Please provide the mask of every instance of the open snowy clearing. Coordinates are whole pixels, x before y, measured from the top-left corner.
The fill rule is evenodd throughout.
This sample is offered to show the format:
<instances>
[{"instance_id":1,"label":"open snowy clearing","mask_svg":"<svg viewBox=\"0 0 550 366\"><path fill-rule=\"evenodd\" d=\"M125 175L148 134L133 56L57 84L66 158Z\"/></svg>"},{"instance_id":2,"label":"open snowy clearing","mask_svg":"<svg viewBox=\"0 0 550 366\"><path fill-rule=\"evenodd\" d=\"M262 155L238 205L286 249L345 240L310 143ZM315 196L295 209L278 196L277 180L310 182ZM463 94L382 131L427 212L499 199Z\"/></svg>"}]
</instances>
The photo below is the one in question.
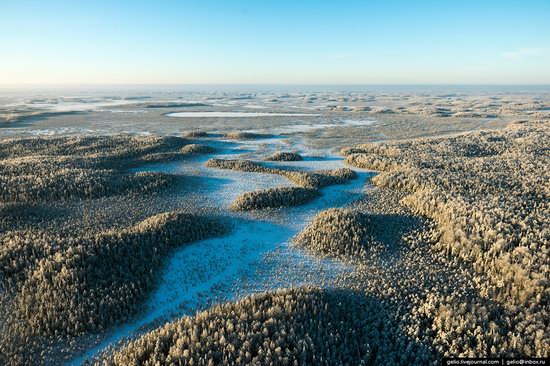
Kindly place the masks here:
<instances>
[{"instance_id":1,"label":"open snowy clearing","mask_svg":"<svg viewBox=\"0 0 550 366\"><path fill-rule=\"evenodd\" d=\"M327 208L342 207L361 197L366 179L373 173L358 170L358 177L345 184L330 186L322 190L322 196L306 205L284 209L284 214L258 218L256 213L235 213L228 210L232 201L242 193L280 186L292 186L291 182L277 175L226 170L204 167L207 158L238 158L266 144L269 139L240 142L219 150L219 154L200 157L185 161L162 164L152 164L138 170L202 177L203 181L197 192L204 206L218 209L227 216L232 227L230 233L224 236L205 240L181 248L175 251L162 272L158 287L151 296L142 315L134 321L115 328L102 341L67 365L79 365L108 347L139 334L152 326L207 308L215 303L237 299L252 293L281 288L293 287L308 284L330 287L340 275L354 271L352 267L336 260L318 258L309 253L289 246L288 242L295 235L318 213ZM335 169L344 166L343 159L335 156L312 156L303 161L292 163L268 164L305 170ZM280 140L271 138L272 148L280 147ZM219 147L219 143L212 144Z\"/></svg>"},{"instance_id":2,"label":"open snowy clearing","mask_svg":"<svg viewBox=\"0 0 550 366\"><path fill-rule=\"evenodd\" d=\"M310 117L320 116L320 114L290 113L264 112L175 112L166 114L167 117L192 118L232 118L255 117L271 117L275 116L286 117L305 117L312 116Z\"/></svg>"}]
</instances>

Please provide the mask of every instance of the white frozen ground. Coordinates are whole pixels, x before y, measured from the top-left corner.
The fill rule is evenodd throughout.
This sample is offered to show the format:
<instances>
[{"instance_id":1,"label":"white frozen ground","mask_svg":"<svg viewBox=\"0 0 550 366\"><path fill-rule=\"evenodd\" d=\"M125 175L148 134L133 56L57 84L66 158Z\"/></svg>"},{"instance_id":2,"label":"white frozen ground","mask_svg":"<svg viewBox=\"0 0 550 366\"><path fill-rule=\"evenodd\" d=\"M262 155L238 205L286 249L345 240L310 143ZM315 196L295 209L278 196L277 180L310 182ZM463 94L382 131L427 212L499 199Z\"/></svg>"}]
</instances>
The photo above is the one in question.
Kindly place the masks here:
<instances>
[{"instance_id":1,"label":"white frozen ground","mask_svg":"<svg viewBox=\"0 0 550 366\"><path fill-rule=\"evenodd\" d=\"M89 96L80 96L78 97L64 97L53 99L51 99L18 100L4 105L4 107L19 108L29 108L40 110L46 110L56 112L74 112L95 110L102 107L111 107L127 105L136 103L136 101L115 99L100 98Z\"/></svg>"},{"instance_id":2,"label":"white frozen ground","mask_svg":"<svg viewBox=\"0 0 550 366\"><path fill-rule=\"evenodd\" d=\"M296 234L320 211L332 207L342 207L360 197L363 191L366 178L372 173L358 170L358 178L342 185L336 185L325 188L321 197L306 205L286 209L282 215L273 215L268 219L249 213L232 213L228 208L237 196L248 191L292 184L280 175L252 173L204 167L204 162L209 158L233 158L247 156L259 150L288 147L282 138L240 141L224 148L217 154L176 163L150 165L142 170L159 171L176 174L194 175L206 180L198 194L204 206L219 210L230 219L232 229L228 235L197 242L175 251L164 268L159 286L150 297L146 310L138 319L115 329L99 344L87 350L84 354L68 363L70 365L81 365L108 347L129 337L138 335L145 329L184 315L190 315L215 303L236 299L255 292L311 284L322 286L331 286L339 276L354 269L339 261L317 258L304 251L290 247L288 241ZM276 163L281 166L294 167L306 170L330 169L344 166L342 159L331 155L319 156L319 151L302 151L306 156L305 161ZM210 145L222 146L223 142L209 141Z\"/></svg>"},{"instance_id":3,"label":"white frozen ground","mask_svg":"<svg viewBox=\"0 0 550 366\"><path fill-rule=\"evenodd\" d=\"M358 126L367 126L377 122L372 119L364 119L358 120L348 119L344 119L336 122L340 123L309 123L286 125L278 127L272 128L260 129L252 130L248 130L245 132L264 132L268 131L272 133L284 134L287 133L298 133L337 127Z\"/></svg>"},{"instance_id":4,"label":"white frozen ground","mask_svg":"<svg viewBox=\"0 0 550 366\"><path fill-rule=\"evenodd\" d=\"M258 117L270 117L274 116L287 117L295 117L320 116L320 114L288 113L264 112L226 112L222 111L220 112L178 112L170 113L166 114L167 117L190 118L235 118ZM259 106L254 106L257 108Z\"/></svg>"}]
</instances>

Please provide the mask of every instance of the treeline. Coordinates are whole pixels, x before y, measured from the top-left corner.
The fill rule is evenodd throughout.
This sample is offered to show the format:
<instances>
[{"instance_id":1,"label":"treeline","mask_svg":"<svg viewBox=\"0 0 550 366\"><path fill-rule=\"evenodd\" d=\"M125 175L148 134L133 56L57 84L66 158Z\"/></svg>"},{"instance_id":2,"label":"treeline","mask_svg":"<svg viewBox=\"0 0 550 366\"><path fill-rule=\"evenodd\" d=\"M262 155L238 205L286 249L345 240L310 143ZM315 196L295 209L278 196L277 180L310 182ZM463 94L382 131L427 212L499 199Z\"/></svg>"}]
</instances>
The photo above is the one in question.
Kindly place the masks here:
<instances>
[{"instance_id":1,"label":"treeline","mask_svg":"<svg viewBox=\"0 0 550 366\"><path fill-rule=\"evenodd\" d=\"M363 257L368 249L370 243L372 243L371 225L371 221L368 215L349 209L329 209L321 212L297 235L292 240L292 245L310 250L324 256L347 257Z\"/></svg>"},{"instance_id":2,"label":"treeline","mask_svg":"<svg viewBox=\"0 0 550 366\"><path fill-rule=\"evenodd\" d=\"M225 159L210 159L206 162L206 166L214 168L235 170L249 172L272 174L277 174L283 176L300 187L318 189L331 185L344 183L351 179L357 178L356 172L348 168L341 168L330 170L322 170L311 172L281 169L268 167L256 162L247 160Z\"/></svg>"},{"instance_id":3,"label":"treeline","mask_svg":"<svg viewBox=\"0 0 550 366\"><path fill-rule=\"evenodd\" d=\"M282 175L299 187L279 187L268 189L247 192L239 196L232 204L232 209L240 211L293 206L300 205L311 201L321 195L320 189L330 185L338 184L342 184L357 177L356 172L348 168L341 168L330 170L320 170L312 172L282 169L269 167L261 164L261 163L248 160L226 159L209 159L206 163L206 167L235 170L249 172Z\"/></svg>"},{"instance_id":4,"label":"treeline","mask_svg":"<svg viewBox=\"0 0 550 366\"><path fill-rule=\"evenodd\" d=\"M295 152L276 152L266 157L267 162L268 161L302 161L303 157L299 154Z\"/></svg>"},{"instance_id":5,"label":"treeline","mask_svg":"<svg viewBox=\"0 0 550 366\"><path fill-rule=\"evenodd\" d=\"M236 198L231 207L233 210L242 211L257 210L269 208L273 208L295 206L307 203L320 196L321 194L319 190L311 188L295 187L276 187L267 189L254 191L245 193Z\"/></svg>"},{"instance_id":6,"label":"treeline","mask_svg":"<svg viewBox=\"0 0 550 366\"><path fill-rule=\"evenodd\" d=\"M235 140L244 140L268 138L272 138L274 136L271 134L266 134L250 132L236 131L234 132L229 132L224 134L223 136L228 139Z\"/></svg>"},{"instance_id":7,"label":"treeline","mask_svg":"<svg viewBox=\"0 0 550 366\"><path fill-rule=\"evenodd\" d=\"M141 193L154 191L169 186L175 178L161 173L130 173L126 169L148 162L168 161L199 153L210 153L212 149L205 145L188 144L186 139L175 137L135 137L122 136L75 137L35 138L3 140L0 144L0 202L21 202L56 201L77 198L95 198L128 193Z\"/></svg>"},{"instance_id":8,"label":"treeline","mask_svg":"<svg viewBox=\"0 0 550 366\"><path fill-rule=\"evenodd\" d=\"M180 150L182 154L186 155L190 155L207 154L212 153L216 150L212 147L207 145L197 144L189 144L185 146Z\"/></svg>"},{"instance_id":9,"label":"treeline","mask_svg":"<svg viewBox=\"0 0 550 366\"><path fill-rule=\"evenodd\" d=\"M364 299L354 292L345 290L323 290L316 288L281 289L275 292L249 296L237 302L217 306L191 317L185 317L151 332L97 361L98 365L235 365L257 364L266 365L358 365L367 364L377 355L368 342L378 328L367 320L368 310Z\"/></svg>"}]
</instances>

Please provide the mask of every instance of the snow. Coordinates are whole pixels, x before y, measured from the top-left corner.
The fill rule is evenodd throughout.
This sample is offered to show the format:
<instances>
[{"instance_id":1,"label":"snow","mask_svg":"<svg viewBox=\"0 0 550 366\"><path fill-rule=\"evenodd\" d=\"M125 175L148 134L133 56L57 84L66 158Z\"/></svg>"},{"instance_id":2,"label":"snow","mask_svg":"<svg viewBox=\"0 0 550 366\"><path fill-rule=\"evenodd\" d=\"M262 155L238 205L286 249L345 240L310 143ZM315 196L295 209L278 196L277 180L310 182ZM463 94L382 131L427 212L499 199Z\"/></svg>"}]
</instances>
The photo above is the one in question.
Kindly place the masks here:
<instances>
[{"instance_id":1,"label":"snow","mask_svg":"<svg viewBox=\"0 0 550 366\"><path fill-rule=\"evenodd\" d=\"M168 113L164 116L170 117L189 118L232 118L255 117L272 117L276 116L283 117L309 117L320 116L320 114L294 113L263 112L225 112L221 111L219 112L213 111L211 112L178 112Z\"/></svg>"},{"instance_id":2,"label":"snow","mask_svg":"<svg viewBox=\"0 0 550 366\"><path fill-rule=\"evenodd\" d=\"M340 124L328 123L322 124L299 124L289 125L280 127L273 129L278 133L294 133L305 132L319 129L323 129L336 127L340 127Z\"/></svg>"},{"instance_id":3,"label":"snow","mask_svg":"<svg viewBox=\"0 0 550 366\"><path fill-rule=\"evenodd\" d=\"M361 126L370 125L376 122L377 121L371 120L360 120L346 119L342 121L345 125L350 126Z\"/></svg>"},{"instance_id":4,"label":"snow","mask_svg":"<svg viewBox=\"0 0 550 366\"><path fill-rule=\"evenodd\" d=\"M271 128L260 130L249 130L246 132L264 132L268 130L273 133L283 134L288 133L301 133L316 130L331 128L354 126L365 126L370 125L376 122L375 120L362 120L344 119L340 121L342 123L315 123L307 124L303 123L297 124L287 125Z\"/></svg>"},{"instance_id":5,"label":"snow","mask_svg":"<svg viewBox=\"0 0 550 366\"><path fill-rule=\"evenodd\" d=\"M105 130L91 129L87 128L73 127L64 127L49 129L21 129L16 127L12 128L8 127L3 127L5 128L0 128L0 137L4 136L17 135L43 136L66 135L78 135L101 134L108 134L109 131Z\"/></svg>"},{"instance_id":6,"label":"snow","mask_svg":"<svg viewBox=\"0 0 550 366\"><path fill-rule=\"evenodd\" d=\"M254 109L265 109L269 107L261 105L260 105L246 104L248 105L244 105L243 108Z\"/></svg>"},{"instance_id":7,"label":"snow","mask_svg":"<svg viewBox=\"0 0 550 366\"><path fill-rule=\"evenodd\" d=\"M199 176L205 181L198 189L204 206L216 207L224 212L230 220L232 228L227 235L196 242L175 250L163 269L158 287L151 295L143 313L138 319L115 329L100 343L69 363L77 366L107 347L120 341L140 334L146 329L209 307L214 303L234 300L252 293L307 284L328 287L338 277L354 269L336 260L317 258L308 253L289 246L289 242L319 211L333 207L341 207L360 197L363 191L366 178L372 173L358 170L359 177L345 184L331 186L322 190L322 196L306 205L288 208L282 214L258 219L254 214L229 212L228 207L238 195L253 190L291 184L288 180L278 175L232 171L205 167L204 162L209 156L174 163L149 165L145 170ZM344 166L341 157L309 158L294 164L302 169L311 170L336 168ZM247 140L246 144L237 144L215 156L217 158L227 158L239 153L242 147L250 148L253 143ZM284 162L281 167L293 164Z\"/></svg>"}]
</instances>

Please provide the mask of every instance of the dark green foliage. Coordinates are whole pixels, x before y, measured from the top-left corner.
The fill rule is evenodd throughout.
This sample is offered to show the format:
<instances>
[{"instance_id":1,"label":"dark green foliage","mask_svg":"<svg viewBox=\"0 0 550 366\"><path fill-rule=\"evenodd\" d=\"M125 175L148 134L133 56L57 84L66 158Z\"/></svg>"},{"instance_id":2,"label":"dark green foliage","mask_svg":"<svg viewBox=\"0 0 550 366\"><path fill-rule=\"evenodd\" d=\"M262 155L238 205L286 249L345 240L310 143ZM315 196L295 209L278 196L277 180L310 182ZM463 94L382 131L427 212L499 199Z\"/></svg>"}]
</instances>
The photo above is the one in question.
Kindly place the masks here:
<instances>
[{"instance_id":1,"label":"dark green foliage","mask_svg":"<svg viewBox=\"0 0 550 366\"><path fill-rule=\"evenodd\" d=\"M352 170L348 168L342 168L331 170L322 170L314 172L287 170L267 167L259 163L247 160L217 159L211 159L206 162L206 166L221 169L229 169L250 172L282 175L300 187L319 189L331 185L338 184L342 184L356 177L356 173Z\"/></svg>"},{"instance_id":2,"label":"dark green foliage","mask_svg":"<svg viewBox=\"0 0 550 366\"><path fill-rule=\"evenodd\" d=\"M265 158L268 161L299 161L303 160L303 158L300 154L293 152L277 152Z\"/></svg>"},{"instance_id":3,"label":"dark green foliage","mask_svg":"<svg viewBox=\"0 0 550 366\"><path fill-rule=\"evenodd\" d=\"M308 202L320 196L320 192L318 190L310 188L294 187L277 187L268 189L255 191L251 192L247 192L239 196L232 204L232 209L242 211L281 207L294 206L300 205Z\"/></svg>"},{"instance_id":4,"label":"dark green foliage","mask_svg":"<svg viewBox=\"0 0 550 366\"><path fill-rule=\"evenodd\" d=\"M121 194L149 192L167 187L173 180L169 175L158 173L130 173L126 169L143 163L174 160L183 156L179 149L186 144L184 139L172 137L99 136L101 137L73 137L37 138L4 140L0 144L0 169L0 201L5 202L57 201L78 198L95 198Z\"/></svg>"},{"instance_id":5,"label":"dark green foliage","mask_svg":"<svg viewBox=\"0 0 550 366\"><path fill-rule=\"evenodd\" d=\"M206 145L194 144L190 144L185 146L181 149L181 153L185 155L189 155L206 154L214 152L214 148L211 147Z\"/></svg>"},{"instance_id":6,"label":"dark green foliage","mask_svg":"<svg viewBox=\"0 0 550 366\"><path fill-rule=\"evenodd\" d=\"M294 245L311 250L322 255L357 257L362 256L368 247L371 240L370 227L371 221L367 215L347 209L328 209L318 214L309 225L300 232L293 240Z\"/></svg>"},{"instance_id":7,"label":"dark green foliage","mask_svg":"<svg viewBox=\"0 0 550 366\"><path fill-rule=\"evenodd\" d=\"M375 356L368 342L369 335L376 332L376 327L367 322L365 302L361 296L353 292L344 290L322 290L317 288L282 289L276 292L251 296L237 302L214 307L193 317L186 317L153 331L138 339L131 342L102 361L106 365L153 365L162 364L185 365L243 365L247 364L276 365L314 364L319 365L365 365Z\"/></svg>"}]
</instances>

